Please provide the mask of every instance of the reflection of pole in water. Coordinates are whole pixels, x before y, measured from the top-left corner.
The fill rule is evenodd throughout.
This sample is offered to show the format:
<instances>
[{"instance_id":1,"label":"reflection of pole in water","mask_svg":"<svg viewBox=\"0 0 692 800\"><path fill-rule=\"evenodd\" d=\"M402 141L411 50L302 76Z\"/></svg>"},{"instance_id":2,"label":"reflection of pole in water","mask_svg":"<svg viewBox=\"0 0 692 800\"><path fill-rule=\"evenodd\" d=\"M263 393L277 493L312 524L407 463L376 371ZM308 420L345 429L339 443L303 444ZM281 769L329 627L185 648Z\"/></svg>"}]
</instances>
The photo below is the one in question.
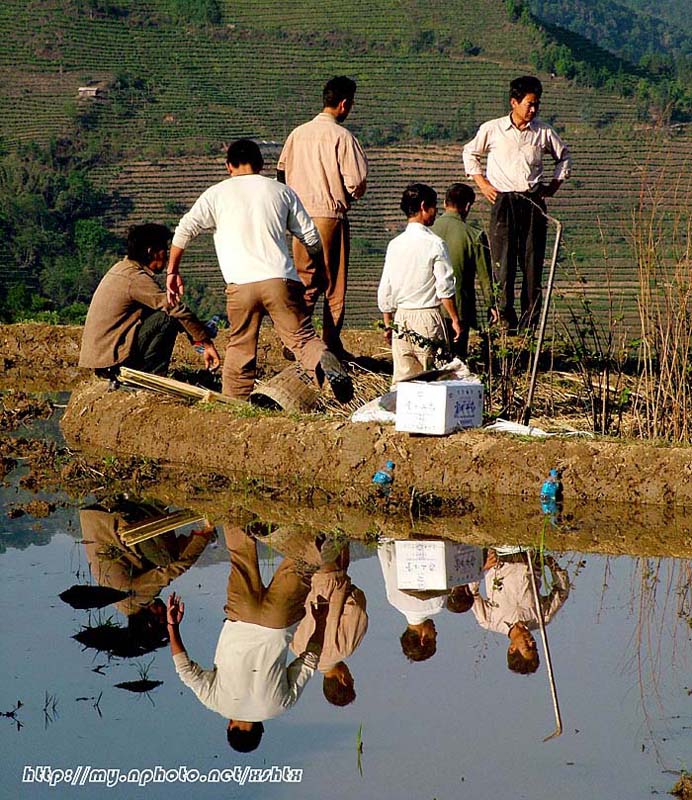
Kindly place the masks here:
<instances>
[{"instance_id":1,"label":"reflection of pole in water","mask_svg":"<svg viewBox=\"0 0 692 800\"><path fill-rule=\"evenodd\" d=\"M551 693L556 723L556 729L543 740L545 742L562 734L563 728L552 664L543 614L537 587L533 566L534 551L529 549L527 552L527 563L534 599L540 630Z\"/></svg>"}]
</instances>

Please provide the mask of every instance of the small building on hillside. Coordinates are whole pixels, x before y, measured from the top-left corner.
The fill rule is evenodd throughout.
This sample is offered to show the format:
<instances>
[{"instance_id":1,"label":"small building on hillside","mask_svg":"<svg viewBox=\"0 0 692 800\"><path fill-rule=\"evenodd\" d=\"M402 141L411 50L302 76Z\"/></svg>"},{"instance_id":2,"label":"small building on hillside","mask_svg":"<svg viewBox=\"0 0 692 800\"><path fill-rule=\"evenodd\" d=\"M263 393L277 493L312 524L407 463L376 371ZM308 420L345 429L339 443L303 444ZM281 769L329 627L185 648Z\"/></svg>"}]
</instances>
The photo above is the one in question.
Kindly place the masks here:
<instances>
[{"instance_id":1,"label":"small building on hillside","mask_svg":"<svg viewBox=\"0 0 692 800\"><path fill-rule=\"evenodd\" d=\"M102 86L96 85L89 85L87 86L78 87L78 94L79 98L96 99L105 99L107 92Z\"/></svg>"}]
</instances>

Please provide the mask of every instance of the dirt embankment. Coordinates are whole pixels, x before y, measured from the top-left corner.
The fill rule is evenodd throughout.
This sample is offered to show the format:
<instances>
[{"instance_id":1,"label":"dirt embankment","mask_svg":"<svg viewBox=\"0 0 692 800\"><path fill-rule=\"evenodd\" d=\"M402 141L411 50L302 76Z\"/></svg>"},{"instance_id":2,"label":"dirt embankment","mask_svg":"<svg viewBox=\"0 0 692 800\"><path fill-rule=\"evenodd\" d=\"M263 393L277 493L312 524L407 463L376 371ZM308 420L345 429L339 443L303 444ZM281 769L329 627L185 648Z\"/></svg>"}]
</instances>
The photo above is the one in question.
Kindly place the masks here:
<instances>
[{"instance_id":1,"label":"dirt embankment","mask_svg":"<svg viewBox=\"0 0 692 800\"><path fill-rule=\"evenodd\" d=\"M630 543L639 540L639 552L686 555L692 548L692 524L683 508L692 504L692 449L592 440L558 439L527 441L515 437L472 430L445 437L415 437L395 431L390 425L354 424L335 418L290 418L282 414L239 417L225 407L184 405L143 392L108 392L104 383L95 381L76 390L63 419L64 434L72 447L99 455L108 452L149 458L184 469L187 474L215 473L234 479L236 488L293 501L294 509L305 498L324 507L321 524L339 525L340 515L368 504L372 474L388 458L396 463L395 500L404 510L412 495L438 506L415 523L417 531L497 541L498 531L512 541L534 541L545 523L536 498L542 481L551 467L562 467L566 500L561 531L547 530L562 540L563 546L575 547L608 539L608 552L627 552ZM403 527L400 521L380 522L379 530ZM366 512L358 525L366 530L368 517Z\"/></svg>"},{"instance_id":2,"label":"dirt embankment","mask_svg":"<svg viewBox=\"0 0 692 800\"><path fill-rule=\"evenodd\" d=\"M684 509L692 504L692 448L600 439L551 438L535 440L471 430L444 437L414 437L382 424L353 424L337 416L270 414L204 404L193 406L145 392L108 391L105 382L94 381L76 368L80 329L23 325L0 327L0 360L4 360L3 386L27 389L76 387L62 424L69 445L95 459L135 456L183 470L184 475L160 490L179 505L202 503L216 515L232 516L240 506L281 524L300 523L315 527L347 527L360 536L375 528L386 535L405 535L409 529L478 541L534 542L545 522L537 502L538 490L550 467L562 467L566 505L559 530L548 524L547 535L567 547L681 556L692 551L692 523ZM372 507L371 477L387 458L397 464L393 505L405 518ZM260 357L267 375L285 366L271 330L263 334ZM381 336L375 332L348 332L347 345L356 352L372 354L381 349ZM195 354L181 343L176 351L177 363L194 363ZM223 476L217 487L213 475Z\"/></svg>"}]
</instances>

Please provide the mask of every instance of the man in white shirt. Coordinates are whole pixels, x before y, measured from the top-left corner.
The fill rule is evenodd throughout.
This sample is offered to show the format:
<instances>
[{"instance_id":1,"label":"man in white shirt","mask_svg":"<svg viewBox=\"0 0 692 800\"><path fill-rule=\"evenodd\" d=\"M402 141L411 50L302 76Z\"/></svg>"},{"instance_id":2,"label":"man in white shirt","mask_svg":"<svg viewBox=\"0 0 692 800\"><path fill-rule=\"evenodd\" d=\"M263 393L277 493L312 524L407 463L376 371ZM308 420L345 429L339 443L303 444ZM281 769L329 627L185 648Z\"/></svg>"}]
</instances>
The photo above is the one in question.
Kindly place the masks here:
<instances>
[{"instance_id":1,"label":"man in white shirt","mask_svg":"<svg viewBox=\"0 0 692 800\"><path fill-rule=\"evenodd\" d=\"M494 278L499 287L497 301L501 323L511 331L535 327L539 319L542 300L541 280L546 247L547 225L545 198L553 196L571 172L571 158L569 150L552 127L537 118L542 92L542 83L534 76L523 76L510 82L510 115L483 123L473 140L466 144L463 150L463 160L467 175L471 176L486 199L492 204L489 236ZM518 320L514 307L514 286L518 268L522 271L521 315ZM551 180L545 184L543 158L547 154L555 163ZM487 153L486 176L482 172L481 157Z\"/></svg>"},{"instance_id":2,"label":"man in white shirt","mask_svg":"<svg viewBox=\"0 0 692 800\"><path fill-rule=\"evenodd\" d=\"M249 752L258 746L264 730L263 721L280 715L294 705L317 668L323 644L328 604L316 604L311 607L316 627L301 655L287 665L289 646L298 623L305 614L305 600L310 589L310 577L300 572L294 559L284 557L268 587L264 587L260 574L256 541L236 526L227 525L224 531L232 565L227 590L226 616L216 649L213 669L206 670L190 659L181 639L179 627L184 615L184 605L176 594L169 596L167 621L172 656L178 675L204 705L228 719L227 734L229 745L239 752Z\"/></svg>"},{"instance_id":3,"label":"man in white shirt","mask_svg":"<svg viewBox=\"0 0 692 800\"><path fill-rule=\"evenodd\" d=\"M340 335L344 320L350 243L350 230L347 214L352 202L365 195L368 170L367 158L357 138L343 125L354 104L356 82L345 76L336 76L324 85L322 113L290 132L277 162L277 176L295 190L318 228L322 240L323 258L318 259L297 239L293 239L293 254L297 270L306 288L306 304L311 315L320 293L324 292L323 337L329 349L341 358L345 355Z\"/></svg>"},{"instance_id":4,"label":"man in white shirt","mask_svg":"<svg viewBox=\"0 0 692 800\"><path fill-rule=\"evenodd\" d=\"M227 153L227 170L231 177L207 189L180 221L175 231L169 257L167 287L169 298L177 299L184 290L179 268L186 247L200 233L213 232L218 261L227 287L227 310L230 332L223 368L223 394L239 399L247 399L252 391L256 373L257 345L262 318L268 313L280 338L308 373L321 385L326 376L337 399L348 403L353 393L352 382L338 360L316 334L304 302L304 289L287 250L286 229L299 239L319 258L322 251L319 233L294 191L286 186L259 174L264 164L259 146L251 140L241 139L231 143Z\"/></svg>"},{"instance_id":5,"label":"man in white shirt","mask_svg":"<svg viewBox=\"0 0 692 800\"><path fill-rule=\"evenodd\" d=\"M394 367L392 386L403 380L407 380L433 367L434 349L432 342L446 343L445 324L439 308L442 304L450 317L456 341L460 338L462 331L455 300L455 279L447 247L444 241L430 230L437 214L437 194L431 187L420 183L408 185L402 196L400 207L407 218L407 228L389 243L378 291L378 307L383 314L386 340L391 343ZM392 337L392 322L397 329Z\"/></svg>"},{"instance_id":6,"label":"man in white shirt","mask_svg":"<svg viewBox=\"0 0 692 800\"><path fill-rule=\"evenodd\" d=\"M407 626L400 638L403 653L409 661L416 662L427 660L436 653L437 632L433 618L445 608L452 613L464 613L472 607L473 599L466 585L454 586L451 590L420 592L398 589L396 541L388 541L379 544L377 552L385 585L387 601L405 617Z\"/></svg>"}]
</instances>

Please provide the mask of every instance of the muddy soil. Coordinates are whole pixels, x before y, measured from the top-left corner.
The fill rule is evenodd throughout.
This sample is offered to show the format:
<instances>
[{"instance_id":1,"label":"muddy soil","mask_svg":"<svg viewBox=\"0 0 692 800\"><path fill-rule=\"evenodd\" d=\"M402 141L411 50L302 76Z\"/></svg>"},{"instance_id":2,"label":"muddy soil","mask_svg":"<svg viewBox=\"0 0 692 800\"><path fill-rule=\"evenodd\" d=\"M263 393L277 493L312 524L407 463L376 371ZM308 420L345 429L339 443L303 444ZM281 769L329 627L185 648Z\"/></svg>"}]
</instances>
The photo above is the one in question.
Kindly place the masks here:
<instances>
[{"instance_id":1,"label":"muddy soil","mask_svg":"<svg viewBox=\"0 0 692 800\"><path fill-rule=\"evenodd\" d=\"M552 438L539 440L471 430L444 437L417 437L395 431L393 426L349 423L343 414L291 415L205 404L196 406L143 391L107 391L107 385L82 374L76 367L80 328L33 325L0 326L0 361L8 365L2 376L3 388L27 390L75 388L62 423L71 454L52 457L59 480L87 491L119 477L111 474L119 465L140 488L156 484L164 498L179 505L204 505L216 517L232 518L240 510L280 524L301 524L317 528L344 528L362 538L371 534L408 535L412 529L427 535L441 534L483 542L497 541L499 531L508 541L531 542L542 531L568 547L679 556L692 552L692 525L685 510L692 505L692 448L601 438ZM537 502L538 488L551 467L562 468L566 502L559 528L546 524ZM386 508L374 496L370 478L387 458L396 463L396 480L391 502ZM286 366L272 330L264 330L259 353L266 377ZM354 353L382 356L382 337L377 331L347 332L346 345ZM10 468L18 455L17 442L0 441L0 473ZM195 364L196 354L179 342L174 366ZM51 460L38 452L26 481L46 481L39 465ZM166 468L182 472L168 482L163 478ZM561 419L536 420L545 427L557 426ZM14 395L3 394L7 406Z\"/></svg>"}]
</instances>

